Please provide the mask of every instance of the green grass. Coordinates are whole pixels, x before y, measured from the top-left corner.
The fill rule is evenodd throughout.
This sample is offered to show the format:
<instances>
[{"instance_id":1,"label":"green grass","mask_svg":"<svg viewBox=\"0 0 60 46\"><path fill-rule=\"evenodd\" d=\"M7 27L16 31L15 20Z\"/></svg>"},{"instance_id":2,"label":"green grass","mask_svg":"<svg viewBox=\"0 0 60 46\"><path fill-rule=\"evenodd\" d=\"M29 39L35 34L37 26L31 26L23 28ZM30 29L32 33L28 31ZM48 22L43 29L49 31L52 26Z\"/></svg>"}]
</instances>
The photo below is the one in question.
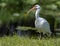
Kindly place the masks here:
<instances>
[{"instance_id":1,"label":"green grass","mask_svg":"<svg viewBox=\"0 0 60 46\"><path fill-rule=\"evenodd\" d=\"M10 36L6 37L8 36L2 37L0 37L0 46L60 46L60 38L49 38L43 39L45 38L41 39L37 38L37 39L26 37L20 37L16 35L12 37Z\"/></svg>"}]
</instances>

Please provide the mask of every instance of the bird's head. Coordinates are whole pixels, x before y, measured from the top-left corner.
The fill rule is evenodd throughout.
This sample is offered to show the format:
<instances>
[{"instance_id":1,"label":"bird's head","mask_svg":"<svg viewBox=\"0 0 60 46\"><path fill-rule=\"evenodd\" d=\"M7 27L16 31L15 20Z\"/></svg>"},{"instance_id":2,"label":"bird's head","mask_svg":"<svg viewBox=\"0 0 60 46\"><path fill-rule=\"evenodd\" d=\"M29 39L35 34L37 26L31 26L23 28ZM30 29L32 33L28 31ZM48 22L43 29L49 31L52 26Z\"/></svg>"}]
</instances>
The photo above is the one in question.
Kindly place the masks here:
<instances>
[{"instance_id":1,"label":"bird's head","mask_svg":"<svg viewBox=\"0 0 60 46\"><path fill-rule=\"evenodd\" d=\"M40 9L40 6L38 5L33 6L36 8L34 9Z\"/></svg>"},{"instance_id":2,"label":"bird's head","mask_svg":"<svg viewBox=\"0 0 60 46\"><path fill-rule=\"evenodd\" d=\"M40 9L42 8L38 5L34 5L27 13L28 15L31 11L35 10Z\"/></svg>"}]
</instances>

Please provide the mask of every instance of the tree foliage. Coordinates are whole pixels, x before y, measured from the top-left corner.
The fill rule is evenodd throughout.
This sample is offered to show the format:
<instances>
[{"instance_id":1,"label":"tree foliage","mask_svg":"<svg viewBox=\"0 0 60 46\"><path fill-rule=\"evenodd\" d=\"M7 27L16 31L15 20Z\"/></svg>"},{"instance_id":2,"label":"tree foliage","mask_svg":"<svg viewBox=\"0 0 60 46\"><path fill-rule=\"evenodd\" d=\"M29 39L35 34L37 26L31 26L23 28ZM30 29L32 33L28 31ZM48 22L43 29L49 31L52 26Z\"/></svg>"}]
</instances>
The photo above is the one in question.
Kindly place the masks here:
<instances>
[{"instance_id":1,"label":"tree foliage","mask_svg":"<svg viewBox=\"0 0 60 46\"><path fill-rule=\"evenodd\" d=\"M40 13L42 17L44 17L43 14L44 16L45 14L48 19L47 20L49 21L49 17L47 17L47 16L51 15L49 16L57 17L55 16L59 17L58 16L60 17L60 0L47 0L49 1L45 0L0 0L0 20L4 23L9 23L11 21L16 22L20 20L21 18L23 20L24 18L24 21L30 23L30 19L33 18L33 21L35 19L32 12L30 15L31 16L26 17L24 16L27 11L35 4L39 4L42 8L41 13ZM13 16L14 13L18 13L20 15L18 16Z\"/></svg>"}]
</instances>

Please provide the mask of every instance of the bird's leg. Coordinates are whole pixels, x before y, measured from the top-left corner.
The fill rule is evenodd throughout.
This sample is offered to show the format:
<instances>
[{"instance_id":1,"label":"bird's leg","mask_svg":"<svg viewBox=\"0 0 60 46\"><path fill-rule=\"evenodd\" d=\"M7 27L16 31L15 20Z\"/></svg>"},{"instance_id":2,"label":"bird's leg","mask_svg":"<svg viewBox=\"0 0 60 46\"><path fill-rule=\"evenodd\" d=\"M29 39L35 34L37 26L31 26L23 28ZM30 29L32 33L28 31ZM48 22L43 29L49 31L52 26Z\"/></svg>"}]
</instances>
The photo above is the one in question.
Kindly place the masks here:
<instances>
[{"instance_id":1,"label":"bird's leg","mask_svg":"<svg viewBox=\"0 0 60 46\"><path fill-rule=\"evenodd\" d=\"M51 33L47 33L48 38L52 37L51 36Z\"/></svg>"},{"instance_id":2,"label":"bird's leg","mask_svg":"<svg viewBox=\"0 0 60 46\"><path fill-rule=\"evenodd\" d=\"M44 38L48 37L47 36L46 32L44 35Z\"/></svg>"},{"instance_id":3,"label":"bird's leg","mask_svg":"<svg viewBox=\"0 0 60 46\"><path fill-rule=\"evenodd\" d=\"M40 33L40 37L42 40L43 36L43 32Z\"/></svg>"}]
</instances>

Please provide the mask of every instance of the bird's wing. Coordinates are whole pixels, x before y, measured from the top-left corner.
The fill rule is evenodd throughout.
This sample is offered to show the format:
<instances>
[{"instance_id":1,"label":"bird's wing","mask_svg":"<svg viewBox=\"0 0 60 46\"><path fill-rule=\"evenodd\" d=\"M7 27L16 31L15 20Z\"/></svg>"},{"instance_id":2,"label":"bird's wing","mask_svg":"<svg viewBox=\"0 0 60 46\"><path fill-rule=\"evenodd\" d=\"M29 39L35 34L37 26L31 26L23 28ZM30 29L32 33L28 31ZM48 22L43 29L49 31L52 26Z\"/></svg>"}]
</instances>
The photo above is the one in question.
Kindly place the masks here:
<instances>
[{"instance_id":1,"label":"bird's wing","mask_svg":"<svg viewBox=\"0 0 60 46\"><path fill-rule=\"evenodd\" d=\"M40 27L45 23L49 23L43 18L39 18L35 20L35 27L39 27L40 25Z\"/></svg>"},{"instance_id":2,"label":"bird's wing","mask_svg":"<svg viewBox=\"0 0 60 46\"><path fill-rule=\"evenodd\" d=\"M42 18L38 18L40 19L36 19L35 23L35 27L39 29L46 30L44 31L50 32L50 26L48 22L46 22L48 21Z\"/></svg>"}]
</instances>

